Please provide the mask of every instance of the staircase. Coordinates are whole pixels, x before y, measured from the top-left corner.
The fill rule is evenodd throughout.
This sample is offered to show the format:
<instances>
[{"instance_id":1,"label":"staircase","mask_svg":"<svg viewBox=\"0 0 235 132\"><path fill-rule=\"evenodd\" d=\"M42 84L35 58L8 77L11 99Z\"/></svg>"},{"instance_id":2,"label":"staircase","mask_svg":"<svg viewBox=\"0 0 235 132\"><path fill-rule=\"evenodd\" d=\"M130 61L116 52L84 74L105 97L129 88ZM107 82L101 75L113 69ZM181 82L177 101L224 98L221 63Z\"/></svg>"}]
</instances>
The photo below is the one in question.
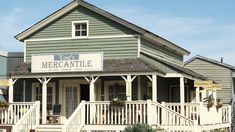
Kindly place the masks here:
<instances>
[{"instance_id":1,"label":"staircase","mask_svg":"<svg viewBox=\"0 0 235 132\"><path fill-rule=\"evenodd\" d=\"M163 129L166 131L188 131L192 132L196 130L193 121L170 109L164 106L159 103L150 101L137 101L125 102L125 106L112 106L109 101L91 102L82 102L68 120L63 128L63 131L70 132L77 130L84 131L95 131L93 132L100 131L123 131L126 126L134 124L138 122L148 124L157 128Z\"/></svg>"},{"instance_id":2,"label":"staircase","mask_svg":"<svg viewBox=\"0 0 235 132\"><path fill-rule=\"evenodd\" d=\"M53 125L47 124L49 125L40 125L34 130L37 132L62 132L62 126L64 125Z\"/></svg>"}]
</instances>

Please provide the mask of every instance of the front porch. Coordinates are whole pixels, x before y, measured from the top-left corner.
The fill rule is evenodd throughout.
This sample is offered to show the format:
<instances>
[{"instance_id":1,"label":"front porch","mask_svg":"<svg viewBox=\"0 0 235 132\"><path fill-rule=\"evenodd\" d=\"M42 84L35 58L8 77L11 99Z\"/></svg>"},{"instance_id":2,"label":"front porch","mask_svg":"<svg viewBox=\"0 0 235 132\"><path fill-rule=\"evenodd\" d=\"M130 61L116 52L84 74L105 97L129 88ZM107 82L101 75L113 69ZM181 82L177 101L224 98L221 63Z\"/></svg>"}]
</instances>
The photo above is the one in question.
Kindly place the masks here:
<instances>
[{"instance_id":1,"label":"front porch","mask_svg":"<svg viewBox=\"0 0 235 132\"><path fill-rule=\"evenodd\" d=\"M204 88L194 87L194 80L202 79L200 75L186 69L183 69L176 66L172 67L179 70L183 73L176 73L172 70L165 73L140 59L125 59L121 60L104 60L104 67L103 71L70 72L58 73L31 73L30 68L30 64L24 63L18 66L12 73L10 80L9 93L9 97L8 101L12 104L13 102L32 102L41 101L34 104L34 107L28 109L26 113L13 124L13 130L18 131L28 129L42 129L46 126L50 126L54 124L49 118L53 113L55 105L59 105L59 119L56 124L61 131L69 131L74 129L78 130L85 130L89 131L92 127L95 130L105 130L109 129L122 131L127 126L138 122L148 124L154 127L168 131L199 131L230 127L230 106L224 105L221 109L216 109L215 105L209 109L202 102L204 98L212 94L215 99L217 94L214 90L207 92ZM126 102L123 107L114 107L110 105L110 100L117 98ZM13 115L6 114L0 119L7 120L13 120ZM206 118L206 115L214 118L212 119ZM14 85L18 82L22 82L22 84ZM9 107L7 111L11 111L12 107ZM21 112L20 108L17 112Z\"/></svg>"},{"instance_id":2,"label":"front porch","mask_svg":"<svg viewBox=\"0 0 235 132\"><path fill-rule=\"evenodd\" d=\"M96 130L123 131L126 126L137 123L144 123L148 124L153 127L167 131L184 131L197 132L206 130L210 130L222 128L226 128L230 127L231 117L230 113L231 109L229 105L224 105L222 108L218 109L214 106L209 109L201 103L185 103L183 107L184 111L184 115L179 112L182 108L180 103L166 103L164 102L160 103L149 100L146 101L125 101L124 105L120 106L115 106L111 105L109 101L96 101L92 102L88 101L82 101L64 124L58 125L60 124L41 125L39 124L40 118L40 106L39 102L23 104L24 103L18 104L20 103L11 104L8 109L1 110L1 126L5 124L11 124L13 132L34 130L39 131L48 131L53 130L67 132L82 131L80 130L89 131Z\"/></svg>"}]
</instances>

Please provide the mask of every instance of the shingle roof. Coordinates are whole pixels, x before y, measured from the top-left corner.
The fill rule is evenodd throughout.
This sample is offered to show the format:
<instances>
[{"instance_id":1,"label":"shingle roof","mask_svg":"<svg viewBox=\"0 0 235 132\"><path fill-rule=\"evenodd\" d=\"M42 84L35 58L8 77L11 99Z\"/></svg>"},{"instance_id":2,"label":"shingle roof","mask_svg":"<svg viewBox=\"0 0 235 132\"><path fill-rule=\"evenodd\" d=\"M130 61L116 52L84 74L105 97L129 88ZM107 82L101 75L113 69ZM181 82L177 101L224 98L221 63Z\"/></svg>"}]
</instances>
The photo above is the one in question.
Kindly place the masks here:
<instances>
[{"instance_id":1,"label":"shingle roof","mask_svg":"<svg viewBox=\"0 0 235 132\"><path fill-rule=\"evenodd\" d=\"M95 71L89 72L91 71L85 72L77 72L80 73L100 73L98 72L105 73L109 73L126 72L157 72L162 74L166 74L164 73L158 69L150 65L139 59L111 59L109 60L104 60L103 65L103 71ZM12 72L11 70L11 75L29 75L34 73L31 73L31 63L22 63L16 67Z\"/></svg>"},{"instance_id":2,"label":"shingle roof","mask_svg":"<svg viewBox=\"0 0 235 132\"><path fill-rule=\"evenodd\" d=\"M199 73L194 72L194 71L187 68L186 67L174 64L167 61L155 58L156 60L164 64L177 70L182 73L195 77L202 79L206 79L206 77L203 77L205 76L199 74Z\"/></svg>"},{"instance_id":3,"label":"shingle roof","mask_svg":"<svg viewBox=\"0 0 235 132\"><path fill-rule=\"evenodd\" d=\"M235 66L230 65L225 63L222 63L213 59L208 58L203 56L198 55L196 56L195 56L184 63L184 65L186 65L196 59L199 59L204 60L211 63L224 67L234 70L235 70Z\"/></svg>"}]
</instances>

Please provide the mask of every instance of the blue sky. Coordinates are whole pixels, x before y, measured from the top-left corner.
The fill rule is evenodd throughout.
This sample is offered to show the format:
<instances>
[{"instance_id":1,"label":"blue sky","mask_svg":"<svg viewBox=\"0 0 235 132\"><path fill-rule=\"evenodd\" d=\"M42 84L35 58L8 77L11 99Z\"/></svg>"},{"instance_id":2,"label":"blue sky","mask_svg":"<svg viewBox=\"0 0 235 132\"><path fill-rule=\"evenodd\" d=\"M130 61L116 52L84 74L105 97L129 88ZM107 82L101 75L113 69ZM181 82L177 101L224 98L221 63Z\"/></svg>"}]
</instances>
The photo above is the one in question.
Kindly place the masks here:
<instances>
[{"instance_id":1,"label":"blue sky","mask_svg":"<svg viewBox=\"0 0 235 132\"><path fill-rule=\"evenodd\" d=\"M223 56L225 62L235 66L235 7L234 9L235 1L233 0L160 0L85 0L99 7L116 15L153 32L165 38L190 51L191 55L185 58L185 60L197 54L218 60ZM55 11L71 1L72 0L2 0L0 6L0 50L9 51L23 51L23 44L13 37L22 31Z\"/></svg>"}]
</instances>

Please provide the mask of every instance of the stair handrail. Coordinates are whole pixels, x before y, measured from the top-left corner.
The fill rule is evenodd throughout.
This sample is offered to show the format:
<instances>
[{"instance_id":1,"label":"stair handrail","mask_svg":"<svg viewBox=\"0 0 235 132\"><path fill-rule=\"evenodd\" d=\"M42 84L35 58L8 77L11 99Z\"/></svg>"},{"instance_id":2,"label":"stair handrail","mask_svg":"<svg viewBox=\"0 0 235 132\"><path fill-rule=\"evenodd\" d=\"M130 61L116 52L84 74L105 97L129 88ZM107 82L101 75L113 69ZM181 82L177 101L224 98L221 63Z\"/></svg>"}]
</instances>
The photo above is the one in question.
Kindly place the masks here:
<instances>
[{"instance_id":1,"label":"stair handrail","mask_svg":"<svg viewBox=\"0 0 235 132\"><path fill-rule=\"evenodd\" d=\"M25 131L32 129L34 129L39 125L40 113L40 101L36 101L34 104L23 116L12 128L12 132L16 132Z\"/></svg>"},{"instance_id":2,"label":"stair handrail","mask_svg":"<svg viewBox=\"0 0 235 132\"><path fill-rule=\"evenodd\" d=\"M83 109L85 105L85 101L84 100L82 101L81 102L72 114L63 126L62 128L62 132L74 132L72 128L70 127L72 127L72 123L74 123L73 121L77 121L80 120L80 123L78 122L76 122L80 124L76 124L75 125L76 127L76 131L79 132L84 125L85 125L85 121L83 121L82 117L78 118L76 117L80 115L79 114L83 115L85 118L85 116L82 110L83 110L82 107ZM79 113L80 112L82 113Z\"/></svg>"},{"instance_id":3,"label":"stair handrail","mask_svg":"<svg viewBox=\"0 0 235 132\"><path fill-rule=\"evenodd\" d=\"M195 131L196 129L194 121L190 119L175 111L157 102L151 102L151 104L156 105L162 109L162 113L164 109L165 110L167 110L164 112L169 112L175 116L179 117L180 119L180 123L176 124L178 123L175 124L179 126L176 126L176 129L180 128L180 130L179 131L183 129L184 126L185 128L186 126L186 125L181 123L184 122L186 123L186 121L189 126L187 126L188 128L186 129L189 130ZM151 125L160 125L158 126L164 129L168 130L170 129L175 130L174 125L172 124L167 124L165 121L161 120L161 122L158 121L157 123L156 121L151 123L154 123ZM164 115L161 115L162 119L164 119L165 120L163 116ZM177 118L175 117L175 119L179 119ZM174 121L173 123L175 123ZM183 127L181 127L182 125Z\"/></svg>"},{"instance_id":4,"label":"stair handrail","mask_svg":"<svg viewBox=\"0 0 235 132\"><path fill-rule=\"evenodd\" d=\"M173 110L165 106L164 106L161 104L157 102L151 102L158 105L162 108L166 109L166 110L170 111L170 112L175 114L188 121L194 123L193 120L189 119L188 118Z\"/></svg>"}]
</instances>

